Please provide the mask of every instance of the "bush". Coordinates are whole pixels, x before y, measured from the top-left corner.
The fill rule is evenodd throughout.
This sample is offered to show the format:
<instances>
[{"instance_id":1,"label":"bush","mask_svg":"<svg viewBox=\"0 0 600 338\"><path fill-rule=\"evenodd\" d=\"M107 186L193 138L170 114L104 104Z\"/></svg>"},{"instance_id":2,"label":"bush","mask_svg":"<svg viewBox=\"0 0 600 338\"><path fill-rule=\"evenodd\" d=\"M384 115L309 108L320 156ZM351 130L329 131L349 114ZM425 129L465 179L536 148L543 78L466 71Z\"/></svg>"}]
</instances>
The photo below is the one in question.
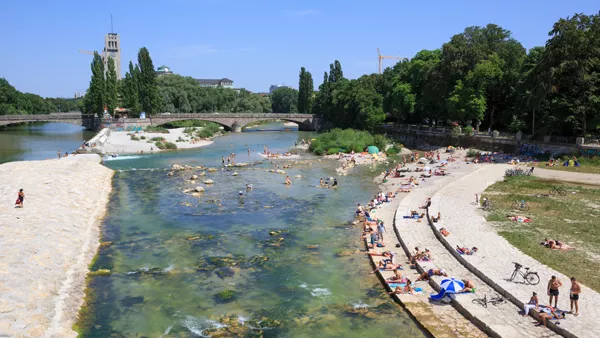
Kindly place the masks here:
<instances>
[{"instance_id":1,"label":"bush","mask_svg":"<svg viewBox=\"0 0 600 338\"><path fill-rule=\"evenodd\" d=\"M196 128L194 127L185 127L183 131L183 133L190 134L195 132L196 130Z\"/></svg>"},{"instance_id":2,"label":"bush","mask_svg":"<svg viewBox=\"0 0 600 338\"><path fill-rule=\"evenodd\" d=\"M164 142L164 145L165 149L171 150L175 150L177 149L177 145L171 142Z\"/></svg>"},{"instance_id":3,"label":"bush","mask_svg":"<svg viewBox=\"0 0 600 338\"><path fill-rule=\"evenodd\" d=\"M159 141L155 142L155 145L157 148L162 150L166 148L165 145L162 141Z\"/></svg>"},{"instance_id":4,"label":"bush","mask_svg":"<svg viewBox=\"0 0 600 338\"><path fill-rule=\"evenodd\" d=\"M472 136L474 132L474 128L470 125L469 125L464 128L464 134L467 136Z\"/></svg>"},{"instance_id":5,"label":"bush","mask_svg":"<svg viewBox=\"0 0 600 338\"><path fill-rule=\"evenodd\" d=\"M141 136L140 138L141 140L145 140L146 138L146 136Z\"/></svg>"},{"instance_id":6,"label":"bush","mask_svg":"<svg viewBox=\"0 0 600 338\"><path fill-rule=\"evenodd\" d=\"M374 145L383 150L389 142L385 136L381 135L372 135L366 131L360 131L352 129L344 129L344 130L336 128L328 132L319 135L316 140L312 141L309 150L318 155L322 155L333 151L333 153L342 152L347 153L352 151L357 152L362 152L369 146Z\"/></svg>"},{"instance_id":7,"label":"bush","mask_svg":"<svg viewBox=\"0 0 600 338\"><path fill-rule=\"evenodd\" d=\"M137 135L132 134L131 136L130 134L130 139L134 141L138 141L141 139L136 136Z\"/></svg>"},{"instance_id":8,"label":"bush","mask_svg":"<svg viewBox=\"0 0 600 338\"><path fill-rule=\"evenodd\" d=\"M155 141L156 143L156 141L163 142L166 140L164 137L153 137L152 136L151 141Z\"/></svg>"},{"instance_id":9,"label":"bush","mask_svg":"<svg viewBox=\"0 0 600 338\"><path fill-rule=\"evenodd\" d=\"M160 126L148 126L150 127L146 127L145 130L146 132L155 133L169 133L169 130L164 127Z\"/></svg>"},{"instance_id":10,"label":"bush","mask_svg":"<svg viewBox=\"0 0 600 338\"><path fill-rule=\"evenodd\" d=\"M339 149L335 148L331 148L327 150L327 155L333 155L338 153L339 151Z\"/></svg>"},{"instance_id":11,"label":"bush","mask_svg":"<svg viewBox=\"0 0 600 338\"><path fill-rule=\"evenodd\" d=\"M386 154L389 155L396 155L402 152L403 146L402 144L393 144L393 146L386 150Z\"/></svg>"},{"instance_id":12,"label":"bush","mask_svg":"<svg viewBox=\"0 0 600 338\"><path fill-rule=\"evenodd\" d=\"M479 156L480 152L479 150L475 149L468 149L466 156L470 158L473 158Z\"/></svg>"},{"instance_id":13,"label":"bush","mask_svg":"<svg viewBox=\"0 0 600 338\"><path fill-rule=\"evenodd\" d=\"M219 124L207 122L205 126L203 126L200 130L196 132L196 135L201 138L209 138L214 136L214 134L218 133L220 130L220 126L218 125Z\"/></svg>"},{"instance_id":14,"label":"bush","mask_svg":"<svg viewBox=\"0 0 600 338\"><path fill-rule=\"evenodd\" d=\"M460 126L454 126L456 127L452 128L451 133L452 137L458 138L461 134L461 130Z\"/></svg>"}]
</instances>

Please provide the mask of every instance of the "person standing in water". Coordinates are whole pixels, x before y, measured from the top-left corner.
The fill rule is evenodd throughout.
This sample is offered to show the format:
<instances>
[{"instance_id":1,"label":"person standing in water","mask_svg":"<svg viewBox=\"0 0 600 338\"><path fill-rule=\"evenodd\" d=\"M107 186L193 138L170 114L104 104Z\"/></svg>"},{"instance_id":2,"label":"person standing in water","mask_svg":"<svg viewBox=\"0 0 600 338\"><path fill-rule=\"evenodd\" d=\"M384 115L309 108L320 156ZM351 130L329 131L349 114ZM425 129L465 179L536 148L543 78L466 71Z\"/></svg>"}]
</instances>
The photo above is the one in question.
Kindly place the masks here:
<instances>
[{"instance_id":1,"label":"person standing in water","mask_svg":"<svg viewBox=\"0 0 600 338\"><path fill-rule=\"evenodd\" d=\"M20 189L18 193L18 196L14 207L23 208L23 203L25 196L23 190L24 189Z\"/></svg>"},{"instance_id":2,"label":"person standing in water","mask_svg":"<svg viewBox=\"0 0 600 338\"><path fill-rule=\"evenodd\" d=\"M337 178L334 178L333 184L332 187L337 187L338 183L337 182Z\"/></svg>"},{"instance_id":3,"label":"person standing in water","mask_svg":"<svg viewBox=\"0 0 600 338\"><path fill-rule=\"evenodd\" d=\"M59 160L61 158L61 154L60 149L57 151L58 157Z\"/></svg>"},{"instance_id":4,"label":"person standing in water","mask_svg":"<svg viewBox=\"0 0 600 338\"><path fill-rule=\"evenodd\" d=\"M286 176L285 184L287 185L291 185L292 183L289 177L290 176Z\"/></svg>"}]
</instances>

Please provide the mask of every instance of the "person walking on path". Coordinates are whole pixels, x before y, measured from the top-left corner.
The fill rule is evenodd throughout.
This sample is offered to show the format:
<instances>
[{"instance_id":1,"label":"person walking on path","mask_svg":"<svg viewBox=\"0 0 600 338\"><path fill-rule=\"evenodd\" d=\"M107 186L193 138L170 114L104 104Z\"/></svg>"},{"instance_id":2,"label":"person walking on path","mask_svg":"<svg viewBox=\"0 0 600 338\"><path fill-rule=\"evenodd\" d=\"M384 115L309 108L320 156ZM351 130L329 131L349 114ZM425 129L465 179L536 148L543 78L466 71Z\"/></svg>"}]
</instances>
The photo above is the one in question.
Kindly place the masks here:
<instances>
[{"instance_id":1,"label":"person walking on path","mask_svg":"<svg viewBox=\"0 0 600 338\"><path fill-rule=\"evenodd\" d=\"M553 307L557 308L557 304L559 293L559 288L563 286L562 282L555 276L552 276L548 283L547 292L547 293L549 297L549 301L548 305L551 306L552 304L552 300L554 297L555 302Z\"/></svg>"},{"instance_id":2,"label":"person walking on path","mask_svg":"<svg viewBox=\"0 0 600 338\"><path fill-rule=\"evenodd\" d=\"M23 190L24 189L20 189L18 193L18 196L14 207L23 208L23 203L25 196Z\"/></svg>"},{"instance_id":3,"label":"person walking on path","mask_svg":"<svg viewBox=\"0 0 600 338\"><path fill-rule=\"evenodd\" d=\"M578 305L579 295L581 292L581 288L575 277L571 278L570 299L570 312L576 316L580 315L579 314L579 312ZM572 311L575 306L575 312Z\"/></svg>"},{"instance_id":4,"label":"person walking on path","mask_svg":"<svg viewBox=\"0 0 600 338\"><path fill-rule=\"evenodd\" d=\"M378 224L377 225L377 231L380 239L383 244L384 237L383 234L386 230L385 231L385 226L383 221L379 220Z\"/></svg>"}]
</instances>

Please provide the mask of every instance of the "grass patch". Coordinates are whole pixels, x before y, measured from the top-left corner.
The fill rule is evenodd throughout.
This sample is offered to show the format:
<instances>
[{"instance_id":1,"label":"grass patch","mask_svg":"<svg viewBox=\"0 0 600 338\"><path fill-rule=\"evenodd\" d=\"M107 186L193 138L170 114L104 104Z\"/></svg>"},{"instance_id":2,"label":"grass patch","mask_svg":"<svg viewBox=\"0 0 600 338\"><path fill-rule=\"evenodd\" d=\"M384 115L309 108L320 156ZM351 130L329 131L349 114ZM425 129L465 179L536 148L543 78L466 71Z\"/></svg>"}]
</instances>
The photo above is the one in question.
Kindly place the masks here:
<instances>
[{"instance_id":1,"label":"grass patch","mask_svg":"<svg viewBox=\"0 0 600 338\"><path fill-rule=\"evenodd\" d=\"M169 133L169 130L166 128L162 126L149 126L144 129L146 132L153 133Z\"/></svg>"},{"instance_id":2,"label":"grass patch","mask_svg":"<svg viewBox=\"0 0 600 338\"><path fill-rule=\"evenodd\" d=\"M556 159L557 165L552 167L544 165L548 162L548 157L539 160L542 165L539 167L541 168L562 171L576 172L585 173L600 174L600 157L582 157L577 159L580 165L579 167L573 167L563 166L563 164L570 159L572 159L572 156L562 156Z\"/></svg>"},{"instance_id":3,"label":"grass patch","mask_svg":"<svg viewBox=\"0 0 600 338\"><path fill-rule=\"evenodd\" d=\"M366 131L360 131L352 129L337 129L337 128L319 135L316 140L313 141L308 149L318 155L329 154L334 154L340 152L347 153L352 151L357 152L362 152L369 146L377 146L382 152L390 141L382 134L373 135Z\"/></svg>"},{"instance_id":4,"label":"grass patch","mask_svg":"<svg viewBox=\"0 0 600 338\"><path fill-rule=\"evenodd\" d=\"M141 139L134 134L132 134L131 136L130 134L130 139L134 141L138 141Z\"/></svg>"},{"instance_id":5,"label":"grass patch","mask_svg":"<svg viewBox=\"0 0 600 338\"><path fill-rule=\"evenodd\" d=\"M600 224L597 220L600 215L600 189L574 184L527 176L508 177L502 182L498 182L489 187L482 195L492 200L494 211L488 216L488 220L499 226L499 233L513 245L538 261L568 276L574 276L584 284L596 291L600 291ZM551 238L566 243L576 248L568 251L552 250L538 244L546 238ZM534 221L530 223L512 222L505 217L509 214L517 214L531 217ZM512 202L524 200L531 206L529 211L512 210ZM555 185L568 191L566 196L545 196ZM568 284L568 280L562 282Z\"/></svg>"},{"instance_id":6,"label":"grass patch","mask_svg":"<svg viewBox=\"0 0 600 338\"><path fill-rule=\"evenodd\" d=\"M220 127L221 126L215 123L206 122L204 126L198 131L196 133L197 137L204 138L210 138L214 136L216 134L221 131Z\"/></svg>"}]
</instances>

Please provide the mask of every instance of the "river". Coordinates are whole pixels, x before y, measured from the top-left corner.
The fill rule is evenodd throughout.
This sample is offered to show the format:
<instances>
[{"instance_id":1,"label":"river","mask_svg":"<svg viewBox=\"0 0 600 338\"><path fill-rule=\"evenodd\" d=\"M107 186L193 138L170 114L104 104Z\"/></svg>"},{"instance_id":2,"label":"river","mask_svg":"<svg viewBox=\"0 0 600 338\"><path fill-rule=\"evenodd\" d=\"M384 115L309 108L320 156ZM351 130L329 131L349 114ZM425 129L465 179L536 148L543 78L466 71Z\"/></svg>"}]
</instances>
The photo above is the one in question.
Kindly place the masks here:
<instances>
[{"instance_id":1,"label":"river","mask_svg":"<svg viewBox=\"0 0 600 338\"><path fill-rule=\"evenodd\" d=\"M57 157L57 151L59 150L64 154L66 151L71 152L77 149L84 141L93 137L95 133L91 131L87 131L82 127L69 124L59 123L36 123L32 124L23 124L0 127L0 163L15 161L30 160L40 160Z\"/></svg>"},{"instance_id":2,"label":"river","mask_svg":"<svg viewBox=\"0 0 600 338\"><path fill-rule=\"evenodd\" d=\"M285 151L302 138L314 137L314 133L265 131L232 134L217 138L213 144L199 149L144 156L124 156L105 161L105 165L116 170L107 213L102 226L102 241L114 243L101 251L91 269L111 269L111 276L91 278L86 314L78 324L83 337L203 337L226 329L235 336L263 337L355 337L372 336L417 337L423 335L405 312L393 302L370 271L370 265L364 254L353 251L364 247L359 238L361 229L350 224L356 203L366 201L377 190L371 179L383 168L368 167L355 174L338 178L340 189L317 189L318 179L334 176L336 163L302 153L303 160L286 170L294 184L290 186L283 185L286 176L266 171L275 167L268 160L260 164L230 171L209 172L194 184L188 179L200 170L176 172L172 177L166 176L172 164L220 167L222 158L233 152L237 163L257 161L265 143L272 151ZM181 190L202 185L207 191L200 197L187 196ZM208 177L216 183L210 187L199 182ZM262 125L261 129L282 129L281 125ZM245 190L246 182L255 186L250 192ZM243 198L237 197L240 190L245 194ZM247 148L257 151L248 155Z\"/></svg>"}]
</instances>

